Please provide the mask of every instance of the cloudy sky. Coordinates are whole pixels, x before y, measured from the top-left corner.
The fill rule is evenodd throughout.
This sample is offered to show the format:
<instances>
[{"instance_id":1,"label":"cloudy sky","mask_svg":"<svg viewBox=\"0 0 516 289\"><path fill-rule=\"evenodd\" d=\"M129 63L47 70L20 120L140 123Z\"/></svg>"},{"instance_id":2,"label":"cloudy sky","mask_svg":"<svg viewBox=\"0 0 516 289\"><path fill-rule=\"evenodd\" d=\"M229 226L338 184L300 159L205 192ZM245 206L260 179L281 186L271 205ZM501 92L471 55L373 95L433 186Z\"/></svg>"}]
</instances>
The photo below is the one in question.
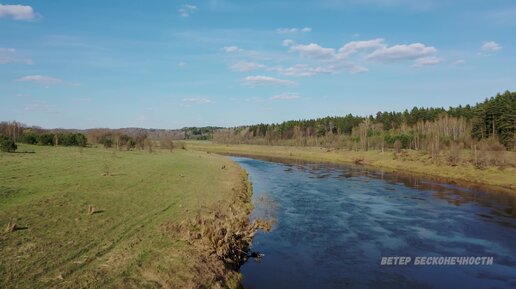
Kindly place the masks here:
<instances>
[{"instance_id":1,"label":"cloudy sky","mask_svg":"<svg viewBox=\"0 0 516 289\"><path fill-rule=\"evenodd\" d=\"M16 120L49 128L126 127L130 126L164 128L211 125L229 126L347 114L373 114L380 110L402 110L416 106L450 106L475 103L504 90L516 90L516 3L512 0L460 0L450 1L428 0L400 0L240 1L218 0L190 1L120 1L51 0L44 1L0 2L0 120Z\"/></svg>"}]
</instances>

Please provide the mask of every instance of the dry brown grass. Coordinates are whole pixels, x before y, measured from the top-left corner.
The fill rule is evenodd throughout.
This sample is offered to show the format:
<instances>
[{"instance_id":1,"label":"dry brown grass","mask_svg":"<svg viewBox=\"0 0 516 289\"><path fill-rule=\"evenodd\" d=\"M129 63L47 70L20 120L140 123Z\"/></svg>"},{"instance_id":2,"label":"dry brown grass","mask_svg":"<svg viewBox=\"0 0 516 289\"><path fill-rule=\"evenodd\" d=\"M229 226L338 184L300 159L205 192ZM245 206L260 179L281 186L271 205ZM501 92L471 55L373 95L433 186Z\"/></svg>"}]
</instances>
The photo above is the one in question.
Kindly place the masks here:
<instances>
[{"instance_id":1,"label":"dry brown grass","mask_svg":"<svg viewBox=\"0 0 516 289\"><path fill-rule=\"evenodd\" d=\"M5 232L7 233L14 232L17 228L17 224L12 221L11 221L6 225Z\"/></svg>"},{"instance_id":2,"label":"dry brown grass","mask_svg":"<svg viewBox=\"0 0 516 289\"><path fill-rule=\"evenodd\" d=\"M206 251L222 260L225 264L233 266L238 266L247 260L249 247L256 232L260 229L268 231L272 227L267 222L260 220L249 222L248 213L239 209L238 207L232 205L226 209L222 207L217 208L212 214L198 214L193 223L186 226L186 232L187 240L193 244L200 246Z\"/></svg>"},{"instance_id":3,"label":"dry brown grass","mask_svg":"<svg viewBox=\"0 0 516 289\"><path fill-rule=\"evenodd\" d=\"M249 183L245 180L246 188L233 188L240 193L230 202L219 202L209 207L205 206L191 220L180 223L167 223L162 226L164 232L172 238L184 241L192 248L188 255L192 263L192 270L198 271L198 283L184 285L194 288L204 288L200 284L212 284L211 288L239 288L240 275L236 271L250 256L249 249L253 237L258 230L270 231L272 223L262 220L249 221L249 214L251 210L250 202L251 188Z\"/></svg>"}]
</instances>

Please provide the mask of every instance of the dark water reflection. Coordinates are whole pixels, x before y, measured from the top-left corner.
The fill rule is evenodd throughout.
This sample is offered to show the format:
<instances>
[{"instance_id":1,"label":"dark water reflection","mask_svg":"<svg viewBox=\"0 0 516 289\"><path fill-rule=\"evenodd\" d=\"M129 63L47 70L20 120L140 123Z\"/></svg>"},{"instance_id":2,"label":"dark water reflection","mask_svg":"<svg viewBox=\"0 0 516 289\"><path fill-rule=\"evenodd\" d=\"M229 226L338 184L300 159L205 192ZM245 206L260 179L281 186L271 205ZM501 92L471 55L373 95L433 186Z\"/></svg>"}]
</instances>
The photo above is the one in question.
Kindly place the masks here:
<instances>
[{"instance_id":1,"label":"dark water reflection","mask_svg":"<svg viewBox=\"0 0 516 289\"><path fill-rule=\"evenodd\" d=\"M246 158L234 157L236 161L249 172L254 189L255 210L252 217L263 215L265 211L270 213L270 207L260 202L265 196L274 203L274 213L277 223L273 231L256 235L253 242L253 250L264 253L265 257L259 261L250 260L241 268L244 278L244 286L249 289L302 288L516 288L516 197L505 193L488 193L481 190L374 171L355 166L340 166L325 164L284 164ZM494 256L494 266L380 266L381 256Z\"/></svg>"}]
</instances>

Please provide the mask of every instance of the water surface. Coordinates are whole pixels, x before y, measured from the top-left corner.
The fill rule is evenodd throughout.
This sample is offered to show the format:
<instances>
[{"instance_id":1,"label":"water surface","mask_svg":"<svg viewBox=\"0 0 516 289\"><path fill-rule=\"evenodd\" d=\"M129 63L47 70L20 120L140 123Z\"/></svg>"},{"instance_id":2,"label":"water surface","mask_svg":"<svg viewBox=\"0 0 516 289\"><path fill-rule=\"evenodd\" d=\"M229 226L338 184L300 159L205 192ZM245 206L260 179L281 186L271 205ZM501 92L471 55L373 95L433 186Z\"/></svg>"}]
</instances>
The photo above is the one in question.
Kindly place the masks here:
<instances>
[{"instance_id":1,"label":"water surface","mask_svg":"<svg viewBox=\"0 0 516 289\"><path fill-rule=\"evenodd\" d=\"M420 179L368 170L357 166L340 166L325 164L292 164L271 162L247 158L233 157L241 166L246 169L253 184L255 209L251 218L273 215L277 222L273 230L268 233L258 233L253 240L253 250L266 254L260 261L250 260L242 268L244 286L249 289L306 288L516 288L516 199L509 194L493 193ZM494 265L452 266L380 266L381 256L453 256L494 256Z\"/></svg>"}]
</instances>

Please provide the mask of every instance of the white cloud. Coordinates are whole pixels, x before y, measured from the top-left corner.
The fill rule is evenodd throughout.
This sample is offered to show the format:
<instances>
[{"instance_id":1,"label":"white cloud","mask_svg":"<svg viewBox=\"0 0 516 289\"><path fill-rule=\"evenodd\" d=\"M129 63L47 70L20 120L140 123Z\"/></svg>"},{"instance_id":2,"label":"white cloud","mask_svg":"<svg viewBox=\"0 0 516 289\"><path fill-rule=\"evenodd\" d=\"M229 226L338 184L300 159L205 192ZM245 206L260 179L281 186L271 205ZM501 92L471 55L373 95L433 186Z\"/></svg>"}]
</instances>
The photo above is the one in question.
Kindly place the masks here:
<instances>
[{"instance_id":1,"label":"white cloud","mask_svg":"<svg viewBox=\"0 0 516 289\"><path fill-rule=\"evenodd\" d=\"M450 64L453 66L457 66L465 64L465 60L461 59L454 61Z\"/></svg>"},{"instance_id":2,"label":"white cloud","mask_svg":"<svg viewBox=\"0 0 516 289\"><path fill-rule=\"evenodd\" d=\"M208 104L213 102L211 100L206 98L192 97L186 97L188 98L183 98L182 102L193 104Z\"/></svg>"},{"instance_id":3,"label":"white cloud","mask_svg":"<svg viewBox=\"0 0 516 289\"><path fill-rule=\"evenodd\" d=\"M311 32L313 30L309 27L305 27L303 28L282 28L275 30L280 34L285 34L296 33L300 32L305 33Z\"/></svg>"},{"instance_id":4,"label":"white cloud","mask_svg":"<svg viewBox=\"0 0 516 289\"><path fill-rule=\"evenodd\" d=\"M19 5L4 5L0 4L0 18L4 17L5 16L9 16L13 18L11 19L18 20L23 20L27 21L29 20L33 20L37 17L36 16L32 7L31 6Z\"/></svg>"},{"instance_id":5,"label":"white cloud","mask_svg":"<svg viewBox=\"0 0 516 289\"><path fill-rule=\"evenodd\" d=\"M412 66L415 67L422 67L426 66L433 65L440 63L441 61L440 59L436 57L431 56L429 57L425 57L419 58L415 60Z\"/></svg>"},{"instance_id":6,"label":"white cloud","mask_svg":"<svg viewBox=\"0 0 516 289\"><path fill-rule=\"evenodd\" d=\"M0 48L0 53L5 52L15 52L15 49L11 48Z\"/></svg>"},{"instance_id":7,"label":"white cloud","mask_svg":"<svg viewBox=\"0 0 516 289\"><path fill-rule=\"evenodd\" d=\"M300 44L292 44L290 47L290 51L295 52L297 52L302 56L314 58L332 58L335 54L335 49L331 48L325 48L319 45L314 43L311 43L306 45Z\"/></svg>"},{"instance_id":8,"label":"white cloud","mask_svg":"<svg viewBox=\"0 0 516 289\"><path fill-rule=\"evenodd\" d=\"M242 49L237 46L227 46L223 48L224 51L228 53L232 53L241 52L244 50Z\"/></svg>"},{"instance_id":9,"label":"white cloud","mask_svg":"<svg viewBox=\"0 0 516 289\"><path fill-rule=\"evenodd\" d=\"M339 0L326 0L320 1L324 5L328 6L333 9L340 9L347 8L355 6L359 6L374 7L375 9L396 8L401 8L414 10L419 11L427 11L432 9L437 6L436 0L416 0L418 1L410 0L345 0L347 1Z\"/></svg>"},{"instance_id":10,"label":"white cloud","mask_svg":"<svg viewBox=\"0 0 516 289\"><path fill-rule=\"evenodd\" d=\"M311 76L319 74L323 74L332 73L336 72L338 70L333 66L325 66L327 67L321 66L313 67L303 64L297 64L287 68L279 67L275 68L278 72L284 75L291 76Z\"/></svg>"},{"instance_id":11,"label":"white cloud","mask_svg":"<svg viewBox=\"0 0 516 289\"><path fill-rule=\"evenodd\" d=\"M295 45L295 41L294 41L290 39L286 39L282 41L282 46L288 46L286 47L290 46Z\"/></svg>"},{"instance_id":12,"label":"white cloud","mask_svg":"<svg viewBox=\"0 0 516 289\"><path fill-rule=\"evenodd\" d=\"M370 39L371 40L353 41L349 42L340 47L339 49L324 47L316 43L300 44L290 39L284 39L282 45L288 47L289 52L296 52L302 57L311 58L304 63L300 63L287 65L267 66L256 62L240 61L232 65L230 68L236 71L250 71L261 69L268 71L272 71L285 76L307 77L322 74L331 74L346 71L353 74L366 72L369 70L363 65L369 61L375 61L387 63L399 61L413 61L412 67L422 67L439 64L443 61L436 56L437 50L435 47L429 46L419 43L405 44L401 44L390 46L385 43L384 39L380 38ZM259 76L250 76L243 79L244 84L253 86L265 84L274 85L296 85L293 81L258 75ZM236 52L242 50L236 46L223 47L226 52Z\"/></svg>"},{"instance_id":13,"label":"white cloud","mask_svg":"<svg viewBox=\"0 0 516 289\"><path fill-rule=\"evenodd\" d=\"M505 26L516 27L516 22L513 20L516 19L516 7L505 7L493 10L487 12L483 11L479 16L491 25L494 24Z\"/></svg>"},{"instance_id":14,"label":"white cloud","mask_svg":"<svg viewBox=\"0 0 516 289\"><path fill-rule=\"evenodd\" d=\"M56 106L51 104L49 104L43 101L34 101L28 105L24 108L25 111L32 112L55 113L56 112Z\"/></svg>"},{"instance_id":15,"label":"white cloud","mask_svg":"<svg viewBox=\"0 0 516 289\"><path fill-rule=\"evenodd\" d=\"M378 38L376 39L369 40L363 41L352 41L348 43L341 47L338 51L338 57L341 58L346 58L349 56L362 50L366 50L374 48L385 47L383 43L384 39Z\"/></svg>"},{"instance_id":16,"label":"white cloud","mask_svg":"<svg viewBox=\"0 0 516 289\"><path fill-rule=\"evenodd\" d=\"M17 79L17 81L24 82L31 82L39 84L48 85L54 85L63 83L64 82L60 79L54 78L49 76L37 75L31 75L23 77Z\"/></svg>"},{"instance_id":17,"label":"white cloud","mask_svg":"<svg viewBox=\"0 0 516 289\"><path fill-rule=\"evenodd\" d=\"M266 66L262 64L257 63L253 62L241 61L232 65L231 68L232 69L236 71L244 72L249 71L255 70L262 69L266 68Z\"/></svg>"},{"instance_id":18,"label":"white cloud","mask_svg":"<svg viewBox=\"0 0 516 289\"><path fill-rule=\"evenodd\" d=\"M385 46L377 49L370 54L366 56L366 59L379 61L383 62L405 60L410 60L428 56L438 51L436 48L426 46L420 43L407 44L396 45L389 47Z\"/></svg>"},{"instance_id":19,"label":"white cloud","mask_svg":"<svg viewBox=\"0 0 516 289\"><path fill-rule=\"evenodd\" d=\"M183 17L188 17L192 14L196 12L197 8L197 6L189 4L183 4L178 10L179 14Z\"/></svg>"},{"instance_id":20,"label":"white cloud","mask_svg":"<svg viewBox=\"0 0 516 289\"><path fill-rule=\"evenodd\" d=\"M10 48L0 48L0 64L4 64L14 62L14 59L13 54L15 51L14 49Z\"/></svg>"},{"instance_id":21,"label":"white cloud","mask_svg":"<svg viewBox=\"0 0 516 289\"><path fill-rule=\"evenodd\" d=\"M411 60L429 56L437 52L435 47L426 46L420 43L402 44L391 46L386 45L381 37L376 39L361 41L352 41L345 44L337 51L333 48L326 48L316 43L304 44L298 44L294 41L290 39L285 39L281 45L289 47L291 52L298 52L301 56L305 56L318 59L327 59L337 61L345 59L356 53L369 50L374 50L365 57L368 60L386 61L407 60Z\"/></svg>"},{"instance_id":22,"label":"white cloud","mask_svg":"<svg viewBox=\"0 0 516 289\"><path fill-rule=\"evenodd\" d=\"M0 48L0 64L14 63L18 63L33 64L32 60L30 59L17 57L16 54L16 50L12 48Z\"/></svg>"},{"instance_id":23,"label":"white cloud","mask_svg":"<svg viewBox=\"0 0 516 289\"><path fill-rule=\"evenodd\" d=\"M368 72L368 69L365 67L352 64L350 64L346 65L350 72L354 74Z\"/></svg>"},{"instance_id":24,"label":"white cloud","mask_svg":"<svg viewBox=\"0 0 516 289\"><path fill-rule=\"evenodd\" d=\"M284 93L282 94L276 95L271 97L272 100L292 100L299 99L302 97L294 93Z\"/></svg>"},{"instance_id":25,"label":"white cloud","mask_svg":"<svg viewBox=\"0 0 516 289\"><path fill-rule=\"evenodd\" d=\"M188 64L185 62L181 61L177 63L177 66L182 68L186 66Z\"/></svg>"},{"instance_id":26,"label":"white cloud","mask_svg":"<svg viewBox=\"0 0 516 289\"><path fill-rule=\"evenodd\" d=\"M295 82L288 80L281 79L265 76L257 75L259 76L249 76L244 78L243 80L244 84L252 86L263 85L281 85L292 86L296 84Z\"/></svg>"},{"instance_id":27,"label":"white cloud","mask_svg":"<svg viewBox=\"0 0 516 289\"><path fill-rule=\"evenodd\" d=\"M482 51L494 52L502 49L502 46L499 44L493 41L489 41L484 43L481 48Z\"/></svg>"}]
</instances>

